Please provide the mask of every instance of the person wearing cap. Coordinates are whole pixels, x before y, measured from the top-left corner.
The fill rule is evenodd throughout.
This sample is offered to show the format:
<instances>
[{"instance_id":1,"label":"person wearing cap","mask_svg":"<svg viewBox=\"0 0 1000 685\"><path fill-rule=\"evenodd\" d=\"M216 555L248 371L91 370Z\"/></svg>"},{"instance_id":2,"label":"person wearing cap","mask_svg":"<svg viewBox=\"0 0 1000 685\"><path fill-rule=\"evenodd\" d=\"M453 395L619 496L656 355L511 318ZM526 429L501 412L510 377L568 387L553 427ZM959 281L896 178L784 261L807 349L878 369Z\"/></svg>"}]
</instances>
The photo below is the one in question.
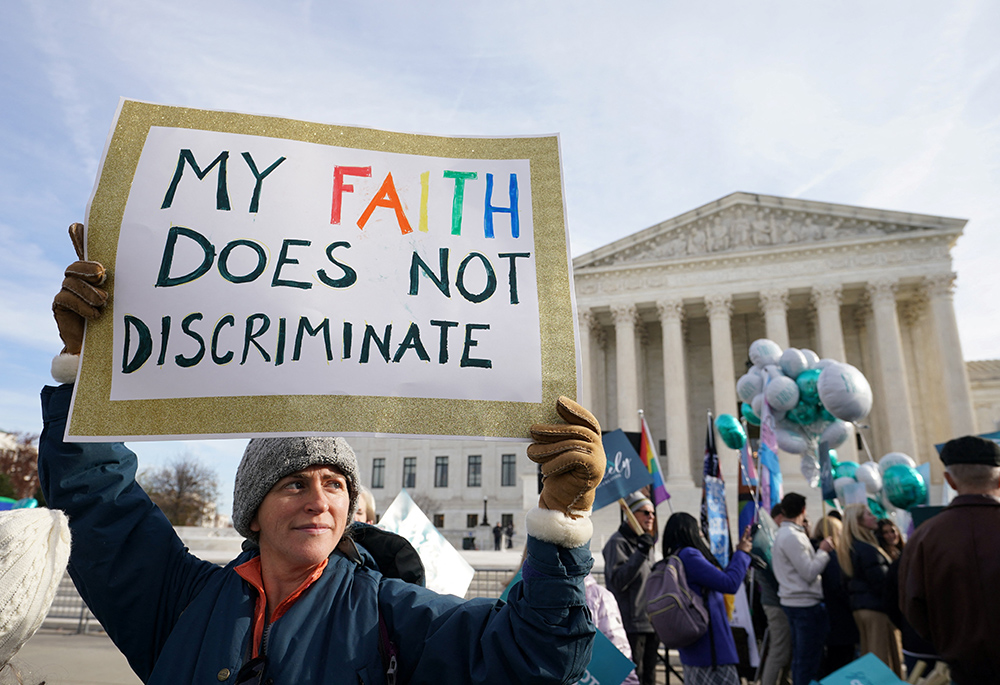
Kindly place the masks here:
<instances>
[{"instance_id":1,"label":"person wearing cap","mask_svg":"<svg viewBox=\"0 0 1000 685\"><path fill-rule=\"evenodd\" d=\"M1000 445L979 437L967 436L951 440L944 445L940 455L946 468L945 479L958 494L947 507L914 531L900 558L899 579L899 608L917 633L930 641L950 667L953 681L961 685L1000 683L1000 651L996 648L1000 629L1000 466Z\"/></svg>"},{"instance_id":2,"label":"person wearing cap","mask_svg":"<svg viewBox=\"0 0 1000 685\"><path fill-rule=\"evenodd\" d=\"M625 501L643 531L640 535L634 531L628 521L624 521L603 548L606 587L613 593L619 606L627 637L630 644L638 678L641 685L652 685L655 681L655 673L659 641L649 619L646 604L645 586L655 560L654 555L656 525L655 510L651 501L639 491L628 496Z\"/></svg>"},{"instance_id":3,"label":"person wearing cap","mask_svg":"<svg viewBox=\"0 0 1000 685\"><path fill-rule=\"evenodd\" d=\"M53 366L53 376L64 385L42 390L44 428L39 444L39 475L47 503L66 512L76 541L70 557L70 574L86 602L144 683L375 683L576 683L589 663L595 630L585 603L584 580L593 563L587 544L593 532L590 516L594 493L606 466L598 424L590 412L565 397L555 407L565 423L532 426L528 456L539 463L544 481L538 504L526 517L527 542L522 581L510 591L507 602L441 595L395 576L402 562L416 558L412 547L388 533L353 521L359 490L356 458L346 440L326 437L255 438L249 442L235 478L233 525L246 539L243 553L223 568L188 553L168 521L136 482L137 456L122 443L67 443L63 440L84 320L98 315L106 296L100 288L105 273L100 263L78 262L71 265L53 307L65 349ZM70 230L75 244L83 238L81 227Z\"/></svg>"}]
</instances>

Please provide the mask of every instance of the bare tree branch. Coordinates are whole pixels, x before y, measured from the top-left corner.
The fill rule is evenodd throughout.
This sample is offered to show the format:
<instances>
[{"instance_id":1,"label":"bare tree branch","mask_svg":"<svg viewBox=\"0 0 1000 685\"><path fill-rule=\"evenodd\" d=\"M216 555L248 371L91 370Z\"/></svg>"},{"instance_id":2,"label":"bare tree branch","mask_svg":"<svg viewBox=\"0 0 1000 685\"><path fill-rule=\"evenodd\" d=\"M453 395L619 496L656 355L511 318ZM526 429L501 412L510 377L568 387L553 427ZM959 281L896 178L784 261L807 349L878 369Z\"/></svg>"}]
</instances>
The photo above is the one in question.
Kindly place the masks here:
<instances>
[{"instance_id":1,"label":"bare tree branch","mask_svg":"<svg viewBox=\"0 0 1000 685\"><path fill-rule=\"evenodd\" d=\"M164 468L142 471L137 478L138 482L174 526L199 526L210 522L214 515L218 491L217 477L213 470L203 465L191 454L186 452L176 458Z\"/></svg>"}]
</instances>

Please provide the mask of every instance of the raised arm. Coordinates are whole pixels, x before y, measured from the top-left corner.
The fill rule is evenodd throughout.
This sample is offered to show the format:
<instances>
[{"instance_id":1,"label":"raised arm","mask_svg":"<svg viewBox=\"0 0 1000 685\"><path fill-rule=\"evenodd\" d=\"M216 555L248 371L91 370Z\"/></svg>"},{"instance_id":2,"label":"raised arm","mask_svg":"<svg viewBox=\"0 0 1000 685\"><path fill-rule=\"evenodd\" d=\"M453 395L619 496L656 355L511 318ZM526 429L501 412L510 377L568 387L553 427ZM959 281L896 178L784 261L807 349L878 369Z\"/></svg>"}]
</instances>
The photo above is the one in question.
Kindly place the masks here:
<instances>
[{"instance_id":1,"label":"raised arm","mask_svg":"<svg viewBox=\"0 0 1000 685\"><path fill-rule=\"evenodd\" d=\"M223 569L190 555L163 514L135 482L136 456L121 443L65 443L62 438L73 387L65 384L57 388L47 387L42 392L44 428L39 444L39 473L43 493L49 507L63 510L69 518L74 540L68 569L82 597L141 678L147 677L174 623L195 594L212 574Z\"/></svg>"}]
</instances>

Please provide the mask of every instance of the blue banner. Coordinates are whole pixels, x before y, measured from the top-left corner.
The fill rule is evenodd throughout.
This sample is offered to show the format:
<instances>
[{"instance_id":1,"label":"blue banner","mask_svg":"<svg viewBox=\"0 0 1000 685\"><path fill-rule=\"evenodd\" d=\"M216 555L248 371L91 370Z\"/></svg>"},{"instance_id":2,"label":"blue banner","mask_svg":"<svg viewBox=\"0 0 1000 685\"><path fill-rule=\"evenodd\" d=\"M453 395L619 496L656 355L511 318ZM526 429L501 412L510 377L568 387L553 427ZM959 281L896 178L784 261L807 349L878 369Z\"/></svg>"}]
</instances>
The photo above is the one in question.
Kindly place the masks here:
<instances>
[{"instance_id":1,"label":"blue banner","mask_svg":"<svg viewBox=\"0 0 1000 685\"><path fill-rule=\"evenodd\" d=\"M832 500L836 498L836 493L834 487L834 475L828 442L820 442L818 449L818 456L820 467L820 485L822 493L823 500Z\"/></svg>"},{"instance_id":2,"label":"blue banner","mask_svg":"<svg viewBox=\"0 0 1000 685\"><path fill-rule=\"evenodd\" d=\"M602 508L652 483L653 478L624 432L619 429L603 434L602 441L607 460L607 468L603 479L596 489L593 511Z\"/></svg>"},{"instance_id":3,"label":"blue banner","mask_svg":"<svg viewBox=\"0 0 1000 685\"><path fill-rule=\"evenodd\" d=\"M724 483L721 479L706 475L704 489L707 513L710 549L718 562L724 568L729 564L729 539L728 518L726 508Z\"/></svg>"}]
</instances>

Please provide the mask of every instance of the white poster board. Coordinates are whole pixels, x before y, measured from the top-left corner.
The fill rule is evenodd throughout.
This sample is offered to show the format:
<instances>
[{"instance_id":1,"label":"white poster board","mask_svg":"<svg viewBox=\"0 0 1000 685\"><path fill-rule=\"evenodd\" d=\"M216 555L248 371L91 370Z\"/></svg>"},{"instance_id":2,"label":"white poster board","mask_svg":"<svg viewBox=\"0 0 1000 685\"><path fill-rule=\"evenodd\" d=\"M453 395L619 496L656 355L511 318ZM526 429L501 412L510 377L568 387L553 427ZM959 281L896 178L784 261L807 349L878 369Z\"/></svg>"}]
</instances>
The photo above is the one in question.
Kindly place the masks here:
<instances>
[{"instance_id":1,"label":"white poster board","mask_svg":"<svg viewBox=\"0 0 1000 685\"><path fill-rule=\"evenodd\" d=\"M573 301L556 138L446 139L122 101L86 221L89 257L105 264L113 275L109 310L88 330L81 373L67 434L73 440L308 434L378 434L524 438L529 423L551 419L558 394L576 395L576 343Z\"/></svg>"}]
</instances>

